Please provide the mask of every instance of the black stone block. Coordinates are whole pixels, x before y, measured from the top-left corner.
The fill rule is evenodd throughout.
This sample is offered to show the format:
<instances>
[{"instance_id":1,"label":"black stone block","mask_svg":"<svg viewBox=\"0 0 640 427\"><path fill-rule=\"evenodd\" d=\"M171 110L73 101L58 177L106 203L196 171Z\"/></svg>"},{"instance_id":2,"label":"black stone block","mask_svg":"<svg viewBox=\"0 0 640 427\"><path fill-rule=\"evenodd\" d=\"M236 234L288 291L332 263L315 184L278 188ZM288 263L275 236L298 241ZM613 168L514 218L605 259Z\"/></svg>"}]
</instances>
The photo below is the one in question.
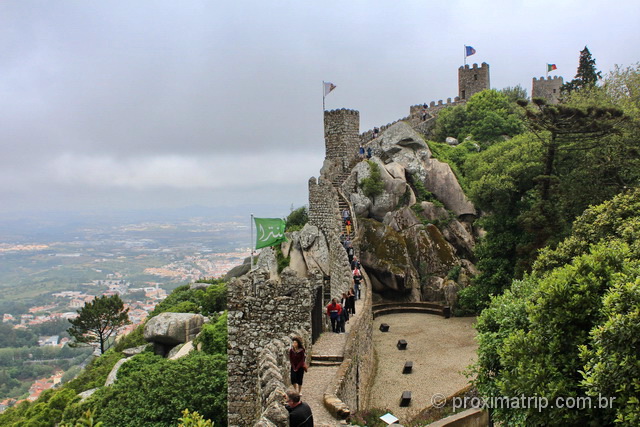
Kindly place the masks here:
<instances>
[{"instance_id":1,"label":"black stone block","mask_svg":"<svg viewBox=\"0 0 640 427\"><path fill-rule=\"evenodd\" d=\"M451 308L449 306L445 306L444 308L443 306L443 316L447 319L451 317Z\"/></svg>"},{"instance_id":2,"label":"black stone block","mask_svg":"<svg viewBox=\"0 0 640 427\"><path fill-rule=\"evenodd\" d=\"M403 374L407 374L412 372L413 364L413 362L411 361L406 361L403 368Z\"/></svg>"},{"instance_id":3,"label":"black stone block","mask_svg":"<svg viewBox=\"0 0 640 427\"><path fill-rule=\"evenodd\" d=\"M407 346L407 341L403 339L400 339L397 344L397 348L400 350L405 350Z\"/></svg>"},{"instance_id":4,"label":"black stone block","mask_svg":"<svg viewBox=\"0 0 640 427\"><path fill-rule=\"evenodd\" d=\"M411 391L404 391L402 394L400 404L401 407L408 407L410 403L411 399Z\"/></svg>"},{"instance_id":5,"label":"black stone block","mask_svg":"<svg viewBox=\"0 0 640 427\"><path fill-rule=\"evenodd\" d=\"M389 325L385 323L381 323L383 324L380 324L380 331L384 332L388 332L389 328Z\"/></svg>"}]
</instances>

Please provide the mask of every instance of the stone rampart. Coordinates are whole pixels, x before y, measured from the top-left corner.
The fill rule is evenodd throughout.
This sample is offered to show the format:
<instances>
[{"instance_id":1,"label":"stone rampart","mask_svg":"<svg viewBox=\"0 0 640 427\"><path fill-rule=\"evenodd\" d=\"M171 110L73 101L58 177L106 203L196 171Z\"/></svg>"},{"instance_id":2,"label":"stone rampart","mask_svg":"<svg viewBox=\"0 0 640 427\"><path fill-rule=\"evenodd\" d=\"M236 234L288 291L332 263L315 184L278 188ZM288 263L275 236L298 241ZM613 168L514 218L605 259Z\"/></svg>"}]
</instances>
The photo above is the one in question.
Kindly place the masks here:
<instances>
[{"instance_id":1,"label":"stone rampart","mask_svg":"<svg viewBox=\"0 0 640 427\"><path fill-rule=\"evenodd\" d=\"M283 400L283 396L290 384L289 371L290 373L290 363L288 357L288 350L290 346L290 340L294 335L304 337L306 331L302 330L294 330L291 334L283 335L279 338L273 340L259 353L258 360L258 386L260 401L260 405L262 409L260 418L254 426L262 426L277 425L284 426L288 425L288 413L282 404ZM307 351L310 351L310 345L307 341L304 346Z\"/></svg>"},{"instance_id":2,"label":"stone rampart","mask_svg":"<svg viewBox=\"0 0 640 427\"><path fill-rule=\"evenodd\" d=\"M315 289L322 284L322 279L317 277L302 279L286 268L280 276L280 280L272 280L264 269L259 269L228 283L228 410L230 426L245 426L252 425L263 416L263 412L275 408L272 404L278 396L273 392L285 385L287 365L282 358L282 353L289 345L288 336L294 332L300 335L306 343L310 342L311 330L311 312L314 302ZM260 358L264 351L273 355L269 363L262 362Z\"/></svg>"},{"instance_id":3,"label":"stone rampart","mask_svg":"<svg viewBox=\"0 0 640 427\"><path fill-rule=\"evenodd\" d=\"M337 418L343 418L359 410L365 409L368 405L370 389L373 382L376 367L374 358L373 343L372 292L369 278L363 268L364 288L362 292L363 300L359 317L351 327L344 351L345 358L325 394L324 399L325 406Z\"/></svg>"},{"instance_id":4,"label":"stone rampart","mask_svg":"<svg viewBox=\"0 0 640 427\"><path fill-rule=\"evenodd\" d=\"M340 220L340 215L338 203L338 195L337 191L329 181L321 177L317 179L313 177L309 181L309 223L319 228L326 238L329 249L330 275L330 289L329 294L336 297L340 295L348 289L351 282L351 272L346 252L339 240Z\"/></svg>"}]
</instances>

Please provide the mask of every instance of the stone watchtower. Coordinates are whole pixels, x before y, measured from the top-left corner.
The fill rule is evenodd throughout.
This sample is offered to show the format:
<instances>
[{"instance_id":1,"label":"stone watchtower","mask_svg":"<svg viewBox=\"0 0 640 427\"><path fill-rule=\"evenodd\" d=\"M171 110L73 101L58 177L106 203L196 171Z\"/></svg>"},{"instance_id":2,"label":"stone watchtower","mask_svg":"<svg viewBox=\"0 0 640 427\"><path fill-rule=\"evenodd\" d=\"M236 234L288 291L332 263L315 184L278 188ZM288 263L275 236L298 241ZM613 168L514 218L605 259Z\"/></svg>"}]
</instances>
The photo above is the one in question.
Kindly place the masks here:
<instances>
[{"instance_id":1,"label":"stone watchtower","mask_svg":"<svg viewBox=\"0 0 640 427\"><path fill-rule=\"evenodd\" d=\"M549 77L545 78L541 77L539 80L534 77L532 83L532 93L531 98L542 98L551 104L557 104L559 101L560 91L563 84L563 78L555 75L553 78Z\"/></svg>"},{"instance_id":2,"label":"stone watchtower","mask_svg":"<svg viewBox=\"0 0 640 427\"><path fill-rule=\"evenodd\" d=\"M326 159L341 165L341 172L346 172L348 165L348 160L357 155L360 141L359 130L359 111L346 109L324 111L324 128L326 152Z\"/></svg>"},{"instance_id":3,"label":"stone watchtower","mask_svg":"<svg viewBox=\"0 0 640 427\"><path fill-rule=\"evenodd\" d=\"M489 64L483 62L479 68L475 62L471 68L468 64L459 68L458 78L459 96L460 100L467 100L474 94L483 90L490 88L490 77Z\"/></svg>"}]
</instances>

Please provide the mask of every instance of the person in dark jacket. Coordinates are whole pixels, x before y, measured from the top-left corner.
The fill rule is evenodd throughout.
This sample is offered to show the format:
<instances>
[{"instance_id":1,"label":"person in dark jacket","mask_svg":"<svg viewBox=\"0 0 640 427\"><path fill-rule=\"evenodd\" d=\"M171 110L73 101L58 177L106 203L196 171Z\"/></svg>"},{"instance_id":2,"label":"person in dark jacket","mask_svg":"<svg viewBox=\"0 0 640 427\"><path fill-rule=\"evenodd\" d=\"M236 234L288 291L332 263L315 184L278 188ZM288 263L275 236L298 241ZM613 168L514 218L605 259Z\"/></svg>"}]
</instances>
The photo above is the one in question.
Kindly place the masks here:
<instances>
[{"instance_id":1,"label":"person in dark jacket","mask_svg":"<svg viewBox=\"0 0 640 427\"><path fill-rule=\"evenodd\" d=\"M285 407L289 413L289 423L290 427L314 427L313 415L311 409L307 403L301 401L300 394L294 390L289 390L286 394L286 402Z\"/></svg>"}]
</instances>

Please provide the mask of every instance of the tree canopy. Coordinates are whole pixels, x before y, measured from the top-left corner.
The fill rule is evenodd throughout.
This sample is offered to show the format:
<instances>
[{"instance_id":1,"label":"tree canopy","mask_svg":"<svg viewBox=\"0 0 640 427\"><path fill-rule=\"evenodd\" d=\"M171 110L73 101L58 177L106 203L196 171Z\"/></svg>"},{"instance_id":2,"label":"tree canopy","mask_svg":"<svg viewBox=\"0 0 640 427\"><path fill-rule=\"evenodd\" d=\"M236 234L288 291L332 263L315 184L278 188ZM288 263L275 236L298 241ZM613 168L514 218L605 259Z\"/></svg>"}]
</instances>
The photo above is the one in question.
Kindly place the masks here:
<instances>
[{"instance_id":1,"label":"tree canopy","mask_svg":"<svg viewBox=\"0 0 640 427\"><path fill-rule=\"evenodd\" d=\"M116 334L118 329L123 326L130 323L128 316L128 308L125 310L123 302L118 295L97 297L78 311L78 318L68 320L72 326L67 332L74 338L76 343L92 343L97 342L100 348L101 354L104 353L106 341L112 336Z\"/></svg>"},{"instance_id":2,"label":"tree canopy","mask_svg":"<svg viewBox=\"0 0 640 427\"><path fill-rule=\"evenodd\" d=\"M540 257L533 272L515 283L503 295L496 297L478 319L479 348L475 382L482 396L542 396L550 402L548 408L499 408L494 410L495 417L506 425L611 425L615 421L623 425L636 425L640 419L637 397L640 393L640 341L638 317L640 313L640 248L635 237L640 233L640 189L588 210L577 224L573 234L555 250L548 249ZM554 405L558 398L586 399L593 398L592 407L573 407ZM595 405L599 396L605 396L614 405L603 408Z\"/></svg>"},{"instance_id":3,"label":"tree canopy","mask_svg":"<svg viewBox=\"0 0 640 427\"><path fill-rule=\"evenodd\" d=\"M601 72L596 70L596 61L592 56L587 46L580 52L579 63L576 75L574 79L566 83L562 86L561 90L566 93L595 87L601 76Z\"/></svg>"}]
</instances>

